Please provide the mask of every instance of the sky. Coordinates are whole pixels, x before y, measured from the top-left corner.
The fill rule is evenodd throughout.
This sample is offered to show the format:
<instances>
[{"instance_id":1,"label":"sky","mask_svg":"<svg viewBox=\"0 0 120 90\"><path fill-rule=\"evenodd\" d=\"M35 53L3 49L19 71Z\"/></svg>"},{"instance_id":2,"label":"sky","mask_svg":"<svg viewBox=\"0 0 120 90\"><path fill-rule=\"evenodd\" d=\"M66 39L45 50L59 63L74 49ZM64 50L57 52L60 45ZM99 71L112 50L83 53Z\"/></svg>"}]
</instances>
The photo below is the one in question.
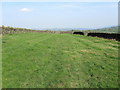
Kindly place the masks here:
<instances>
[{"instance_id":1,"label":"sky","mask_svg":"<svg viewBox=\"0 0 120 90\"><path fill-rule=\"evenodd\" d=\"M119 0L0 0L3 2L119 2Z\"/></svg>"},{"instance_id":2,"label":"sky","mask_svg":"<svg viewBox=\"0 0 120 90\"><path fill-rule=\"evenodd\" d=\"M118 24L118 3L116 2L2 2L2 25L15 27L32 28L101 28L113 26L117 26Z\"/></svg>"}]
</instances>

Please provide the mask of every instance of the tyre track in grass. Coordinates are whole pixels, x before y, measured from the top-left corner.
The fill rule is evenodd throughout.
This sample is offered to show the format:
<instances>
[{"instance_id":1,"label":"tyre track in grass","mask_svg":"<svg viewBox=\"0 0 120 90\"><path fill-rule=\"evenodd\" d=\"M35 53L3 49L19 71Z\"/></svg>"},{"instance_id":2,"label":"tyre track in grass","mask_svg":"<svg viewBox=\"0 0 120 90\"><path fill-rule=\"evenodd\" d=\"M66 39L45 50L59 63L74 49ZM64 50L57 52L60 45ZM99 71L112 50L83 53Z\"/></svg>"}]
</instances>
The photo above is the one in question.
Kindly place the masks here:
<instances>
[{"instance_id":1,"label":"tyre track in grass","mask_svg":"<svg viewBox=\"0 0 120 90\"><path fill-rule=\"evenodd\" d=\"M69 57L66 55L65 54L64 50L66 49L63 47L67 47L69 48L66 48L70 50L71 46L67 46L71 44L73 39L71 38L73 37L69 36L69 40L72 40L70 41L67 40L61 37L65 35L61 35L57 36L59 35L52 37L51 39L53 38L54 40L55 41L51 43L51 44L51 48L54 44L54 49L53 47L51 52L50 50L51 54L50 56L50 53L48 52L49 54L46 54L49 60L44 61L45 65L43 68L44 68L44 70L43 75L45 75L38 78L42 78L41 77L43 78L43 82L41 87L70 87L68 86L73 87L80 87L79 82L81 80L77 80L79 77L80 71L78 67L77 69L76 66L76 62L74 61L69 61ZM40 72L42 70L38 68L38 71L36 72ZM65 43L69 43L67 45L63 44ZM79 68L79 64L77 64L77 65ZM79 60L78 63L80 63ZM31 82L31 81L32 80L28 81ZM36 82L36 81L37 80L33 81ZM38 87L40 87L39 84ZM46 68L51 68L49 69ZM46 69L47 69L47 71L45 70ZM78 73L77 75L75 74ZM67 35L66 37L68 37ZM52 43L54 43L53 45ZM74 71L75 70L77 71ZM49 76L51 77L48 77Z\"/></svg>"},{"instance_id":2,"label":"tyre track in grass","mask_svg":"<svg viewBox=\"0 0 120 90\"><path fill-rule=\"evenodd\" d=\"M28 87L32 85L31 84L37 83L35 82L37 81L35 77L34 78L33 76L34 80L32 80L32 76L36 75L35 74L35 73L40 73L38 72L42 71L41 75L39 77L38 74L35 76L39 78L39 80L42 80L42 83L41 81L39 82L38 80L39 84L40 85L36 85L34 86L41 87L46 87L50 84L48 82L51 77L55 78L54 77L54 74L52 73L53 69L55 71L53 67L53 64L52 63L57 61L55 60L57 59L52 59L52 62L50 61L51 59L49 58L53 57L53 55L57 53L56 50L57 49L58 50L57 46L56 48L56 43L57 43L59 39L55 37L57 36L54 35L50 38L43 40L45 41L40 42L46 46L47 45L48 45L51 47L52 51L50 51L46 52L44 59L43 57L44 61L43 62L42 60L43 64L40 64L42 69L40 69L40 67L36 68L31 74L29 78L26 80L28 81L27 84ZM51 45L49 45L49 43L51 39L54 39L54 42L52 41ZM57 58L61 58L58 56L57 54ZM52 76L50 77L48 79L48 76ZM38 45L40 44L38 43L37 43ZM52 45L54 45L54 49L53 46ZM60 51L59 53L61 53ZM47 68L47 72L46 70ZM52 69L49 69L50 68Z\"/></svg>"}]
</instances>

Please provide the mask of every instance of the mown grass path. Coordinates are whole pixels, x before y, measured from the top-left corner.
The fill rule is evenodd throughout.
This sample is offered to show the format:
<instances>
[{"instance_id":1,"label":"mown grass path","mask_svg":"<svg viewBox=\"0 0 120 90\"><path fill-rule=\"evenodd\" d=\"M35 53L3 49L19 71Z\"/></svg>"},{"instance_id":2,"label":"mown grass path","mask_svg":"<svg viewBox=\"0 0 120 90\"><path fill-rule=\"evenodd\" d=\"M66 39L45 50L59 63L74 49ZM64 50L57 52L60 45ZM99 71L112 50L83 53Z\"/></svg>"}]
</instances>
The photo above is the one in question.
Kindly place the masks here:
<instances>
[{"instance_id":1,"label":"mown grass path","mask_svg":"<svg viewBox=\"0 0 120 90\"><path fill-rule=\"evenodd\" d=\"M118 87L118 42L116 41L108 40L100 38L90 37L77 35L65 34L54 34L27 33L23 34L19 34L7 35L3 36L3 42L2 40L3 49L3 53L2 51L3 56L2 60L3 66L3 87L6 88L25 88L29 87L34 88L55 88L59 87L70 88L70 87L75 88L100 88L102 87L107 88Z\"/></svg>"}]
</instances>

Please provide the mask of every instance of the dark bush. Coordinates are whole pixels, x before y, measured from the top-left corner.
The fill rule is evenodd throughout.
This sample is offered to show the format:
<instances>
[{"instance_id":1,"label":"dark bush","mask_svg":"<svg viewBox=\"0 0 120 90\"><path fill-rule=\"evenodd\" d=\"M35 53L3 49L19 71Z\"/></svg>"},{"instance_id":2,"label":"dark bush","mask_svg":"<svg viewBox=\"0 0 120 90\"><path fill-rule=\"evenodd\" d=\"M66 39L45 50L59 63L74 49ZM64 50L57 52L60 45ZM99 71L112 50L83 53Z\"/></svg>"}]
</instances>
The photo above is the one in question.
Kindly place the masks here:
<instances>
[{"instance_id":1,"label":"dark bush","mask_svg":"<svg viewBox=\"0 0 120 90\"><path fill-rule=\"evenodd\" d=\"M73 32L73 34L85 35L84 34L83 32Z\"/></svg>"},{"instance_id":2,"label":"dark bush","mask_svg":"<svg viewBox=\"0 0 120 90\"><path fill-rule=\"evenodd\" d=\"M88 33L88 36L96 37L100 37L108 39L114 39L118 41L120 41L120 34L116 33Z\"/></svg>"}]
</instances>

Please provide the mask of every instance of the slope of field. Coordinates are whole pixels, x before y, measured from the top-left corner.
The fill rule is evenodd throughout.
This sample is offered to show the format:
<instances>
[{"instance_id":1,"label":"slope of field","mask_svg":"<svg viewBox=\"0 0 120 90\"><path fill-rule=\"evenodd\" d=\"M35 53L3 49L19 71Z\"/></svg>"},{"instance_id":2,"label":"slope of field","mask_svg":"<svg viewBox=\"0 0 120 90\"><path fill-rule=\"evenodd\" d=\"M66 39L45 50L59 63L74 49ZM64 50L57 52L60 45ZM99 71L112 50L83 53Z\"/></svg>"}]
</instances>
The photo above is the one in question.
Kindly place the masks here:
<instances>
[{"instance_id":1,"label":"slope of field","mask_svg":"<svg viewBox=\"0 0 120 90\"><path fill-rule=\"evenodd\" d=\"M90 37L77 35L65 34L51 34L29 33L25 33L23 34L4 35L2 43L3 47L3 56L2 60L3 70L3 82L3 88L35 88L55 88L59 87L70 88L70 87L75 88L102 88L100 87L109 88L114 88L118 87L118 46L117 41L110 40L94 37Z\"/></svg>"}]
</instances>

